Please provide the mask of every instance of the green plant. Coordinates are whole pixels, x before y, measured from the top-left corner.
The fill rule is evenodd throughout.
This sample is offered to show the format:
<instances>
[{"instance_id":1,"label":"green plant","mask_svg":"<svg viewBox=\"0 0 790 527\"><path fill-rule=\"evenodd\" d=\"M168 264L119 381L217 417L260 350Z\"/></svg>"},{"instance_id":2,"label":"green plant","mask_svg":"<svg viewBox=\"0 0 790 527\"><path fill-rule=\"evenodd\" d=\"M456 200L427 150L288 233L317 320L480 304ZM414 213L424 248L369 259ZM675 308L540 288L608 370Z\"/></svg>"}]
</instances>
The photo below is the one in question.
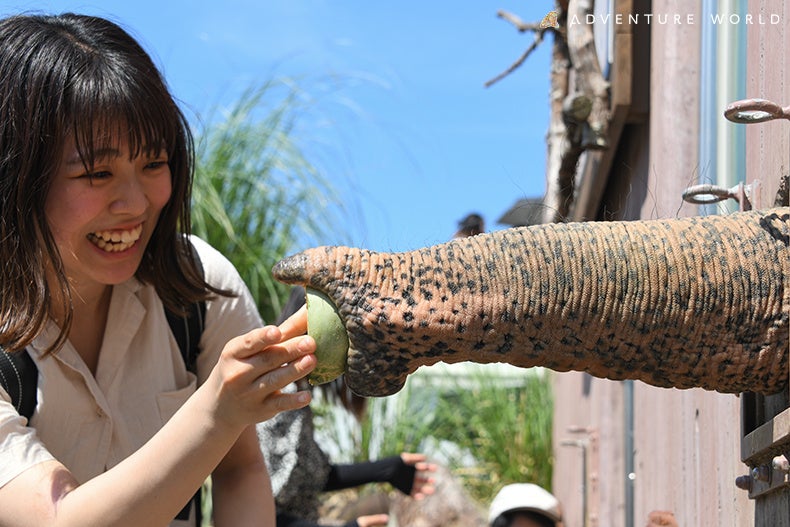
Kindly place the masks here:
<instances>
[{"instance_id":1,"label":"green plant","mask_svg":"<svg viewBox=\"0 0 790 527\"><path fill-rule=\"evenodd\" d=\"M366 419L360 426L350 430L347 421L325 407L321 409L317 429L320 434L332 438L322 443L352 445L353 454L341 453L341 457L356 459L373 459L406 451L422 452L446 465L479 503L487 504L504 484L519 482L533 482L551 489L552 467L552 417L553 411L550 375L542 370L524 370L521 376L503 378L500 371L483 367L470 374L437 375L429 373L430 369L414 374L400 393L390 397L370 400Z\"/></svg>"},{"instance_id":2,"label":"green plant","mask_svg":"<svg viewBox=\"0 0 790 527\"><path fill-rule=\"evenodd\" d=\"M234 263L251 292L265 321L275 321L290 287L273 279L270 270L276 262L298 248L322 242L328 229L343 223L334 217L343 211L340 201L330 184L308 157L302 145L308 138L297 134L296 123L309 115L309 99L291 82L273 80L245 92L234 106L196 134L196 171L193 189L193 232L206 240Z\"/></svg>"}]
</instances>

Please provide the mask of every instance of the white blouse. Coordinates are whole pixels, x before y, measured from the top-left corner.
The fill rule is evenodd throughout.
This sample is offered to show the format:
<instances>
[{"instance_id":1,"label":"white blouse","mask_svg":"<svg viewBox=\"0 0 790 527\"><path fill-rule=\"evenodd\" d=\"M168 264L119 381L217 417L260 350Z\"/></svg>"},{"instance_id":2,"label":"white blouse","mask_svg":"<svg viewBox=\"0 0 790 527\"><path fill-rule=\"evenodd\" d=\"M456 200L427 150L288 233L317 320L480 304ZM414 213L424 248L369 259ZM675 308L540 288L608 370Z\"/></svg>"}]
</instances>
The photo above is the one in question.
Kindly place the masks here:
<instances>
[{"instance_id":1,"label":"white blouse","mask_svg":"<svg viewBox=\"0 0 790 527\"><path fill-rule=\"evenodd\" d=\"M236 292L236 297L219 297L207 302L204 332L201 337L196 376L187 370L165 316L162 303L152 285L143 285L134 278L113 288L108 317L95 377L69 342L55 354L43 355L42 351L57 335L57 328L51 321L45 331L35 339L29 350L38 368L38 393L37 406L28 426L12 405L8 394L0 387L0 487L35 464L55 458L66 466L79 482L84 482L114 466L134 452L155 434L209 375L227 341L263 324L251 295L233 265L223 255L198 238L192 238L202 263L206 280L214 286ZM172 527L192 527L195 523L174 521Z\"/></svg>"}]
</instances>

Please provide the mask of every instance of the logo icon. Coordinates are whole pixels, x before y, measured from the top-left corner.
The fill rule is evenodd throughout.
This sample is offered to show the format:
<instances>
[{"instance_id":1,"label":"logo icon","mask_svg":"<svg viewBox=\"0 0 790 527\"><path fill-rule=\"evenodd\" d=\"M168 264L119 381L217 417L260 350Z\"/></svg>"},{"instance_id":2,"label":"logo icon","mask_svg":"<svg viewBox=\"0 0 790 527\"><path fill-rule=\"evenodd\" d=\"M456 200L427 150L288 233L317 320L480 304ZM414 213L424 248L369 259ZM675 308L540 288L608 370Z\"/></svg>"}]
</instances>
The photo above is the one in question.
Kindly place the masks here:
<instances>
[{"instance_id":1,"label":"logo icon","mask_svg":"<svg viewBox=\"0 0 790 527\"><path fill-rule=\"evenodd\" d=\"M539 25L539 29L545 29L550 27L555 29L559 28L558 19L558 15L557 11L550 11L542 20Z\"/></svg>"}]
</instances>

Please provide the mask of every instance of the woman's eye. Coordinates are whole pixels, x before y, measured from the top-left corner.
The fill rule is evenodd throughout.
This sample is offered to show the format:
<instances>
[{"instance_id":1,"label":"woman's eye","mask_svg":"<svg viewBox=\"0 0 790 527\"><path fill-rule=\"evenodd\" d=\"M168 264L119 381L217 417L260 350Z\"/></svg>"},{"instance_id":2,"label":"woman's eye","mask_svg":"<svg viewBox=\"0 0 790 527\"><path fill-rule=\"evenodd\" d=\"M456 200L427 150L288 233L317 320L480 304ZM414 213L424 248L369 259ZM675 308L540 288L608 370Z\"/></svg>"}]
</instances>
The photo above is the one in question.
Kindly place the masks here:
<instances>
[{"instance_id":1,"label":"woman's eye","mask_svg":"<svg viewBox=\"0 0 790 527\"><path fill-rule=\"evenodd\" d=\"M110 171L97 171L95 172L90 172L85 174L81 177L89 179L90 181L108 179L111 175Z\"/></svg>"},{"instance_id":2,"label":"woman's eye","mask_svg":"<svg viewBox=\"0 0 790 527\"><path fill-rule=\"evenodd\" d=\"M157 169L162 168L162 167L167 165L167 161L153 161L155 162L151 162L146 165L146 168L153 169Z\"/></svg>"}]
</instances>

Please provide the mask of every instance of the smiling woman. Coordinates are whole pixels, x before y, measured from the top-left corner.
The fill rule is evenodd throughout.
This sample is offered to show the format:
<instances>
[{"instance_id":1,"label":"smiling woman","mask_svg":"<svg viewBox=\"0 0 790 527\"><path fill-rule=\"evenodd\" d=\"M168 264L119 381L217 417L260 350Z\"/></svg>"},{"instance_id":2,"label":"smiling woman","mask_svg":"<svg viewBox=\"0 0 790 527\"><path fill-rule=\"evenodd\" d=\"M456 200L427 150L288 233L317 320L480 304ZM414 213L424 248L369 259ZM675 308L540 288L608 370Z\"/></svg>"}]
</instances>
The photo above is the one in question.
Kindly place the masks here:
<instances>
[{"instance_id":1,"label":"smiling woman","mask_svg":"<svg viewBox=\"0 0 790 527\"><path fill-rule=\"evenodd\" d=\"M13 284L28 273L20 268L33 270L37 274L36 283L45 283L45 273L50 272L55 280L47 283L61 304L58 310L65 314L63 331L53 347L59 346L68 331L71 290L67 287L58 252L49 237L38 232L48 220L44 209L56 205L53 201L74 196L74 189L54 199L49 187L58 185L63 179L51 177L57 173L69 178L86 175L84 186L98 183L97 163L108 160L108 150L117 154L122 141L126 161L135 158L137 165L162 155L172 176L172 200L161 204L161 243L152 243L136 273L140 279L153 282L169 306L177 308L179 296L193 302L206 296L205 287L189 256L191 249L176 234L176 224L188 228L190 211L188 197L191 184L192 143L185 119L168 92L162 77L135 40L109 37L100 40L90 35L101 29L100 19L88 19L73 37L84 39L84 45L76 46L65 18L52 20L51 38L40 32L31 34L29 43L21 30L17 32L18 43L9 40L3 54L5 65L0 91L9 95L21 90L25 97L8 97L11 102L0 109L0 116L7 127L14 126L14 133L7 135L2 147L13 153L14 166L7 164L7 169L14 169L19 178L16 186L9 188L11 203L29 203L24 209L4 208L4 225L25 232L25 240L42 240L47 259L57 263L49 270L45 269L46 260L34 255L36 248L27 242L14 249L19 258L7 262L3 283L4 293L0 302L3 320L23 319L37 321L34 325L13 322L4 337L11 348L24 347L41 328L48 308L42 297L33 302L19 301L18 294L26 298L27 283ZM56 66L38 55L45 50L62 61ZM41 142L42 133L55 140ZM183 247L177 251L168 250L175 244ZM103 47L114 48L114 53L104 52ZM154 221L149 224L148 235L154 229ZM15 44L30 48L11 49ZM15 215L25 210L24 219ZM45 123L48 129L44 132L39 128ZM92 226L106 228L113 224ZM32 212L34 221L28 221Z\"/></svg>"},{"instance_id":2,"label":"smiling woman","mask_svg":"<svg viewBox=\"0 0 790 527\"><path fill-rule=\"evenodd\" d=\"M213 482L214 526L268 524L274 522L274 503L254 424L309 403L309 394L280 392L284 387L309 373L315 365L313 340L306 336L306 314L299 313L278 327L264 327L249 291L233 265L213 247L190 233L190 198L193 168L192 138L185 120L149 56L125 30L105 19L73 14L54 16L14 16L0 20L0 251L5 256L0 271L0 377L0 525L15 527L31 525L162 525L193 527L201 521L197 490L210 474ZM188 327L199 326L199 341L186 344L200 354L188 361L169 322L171 315ZM23 411L22 394L33 391L33 409ZM5 366L25 363L32 380Z\"/></svg>"}]
</instances>

